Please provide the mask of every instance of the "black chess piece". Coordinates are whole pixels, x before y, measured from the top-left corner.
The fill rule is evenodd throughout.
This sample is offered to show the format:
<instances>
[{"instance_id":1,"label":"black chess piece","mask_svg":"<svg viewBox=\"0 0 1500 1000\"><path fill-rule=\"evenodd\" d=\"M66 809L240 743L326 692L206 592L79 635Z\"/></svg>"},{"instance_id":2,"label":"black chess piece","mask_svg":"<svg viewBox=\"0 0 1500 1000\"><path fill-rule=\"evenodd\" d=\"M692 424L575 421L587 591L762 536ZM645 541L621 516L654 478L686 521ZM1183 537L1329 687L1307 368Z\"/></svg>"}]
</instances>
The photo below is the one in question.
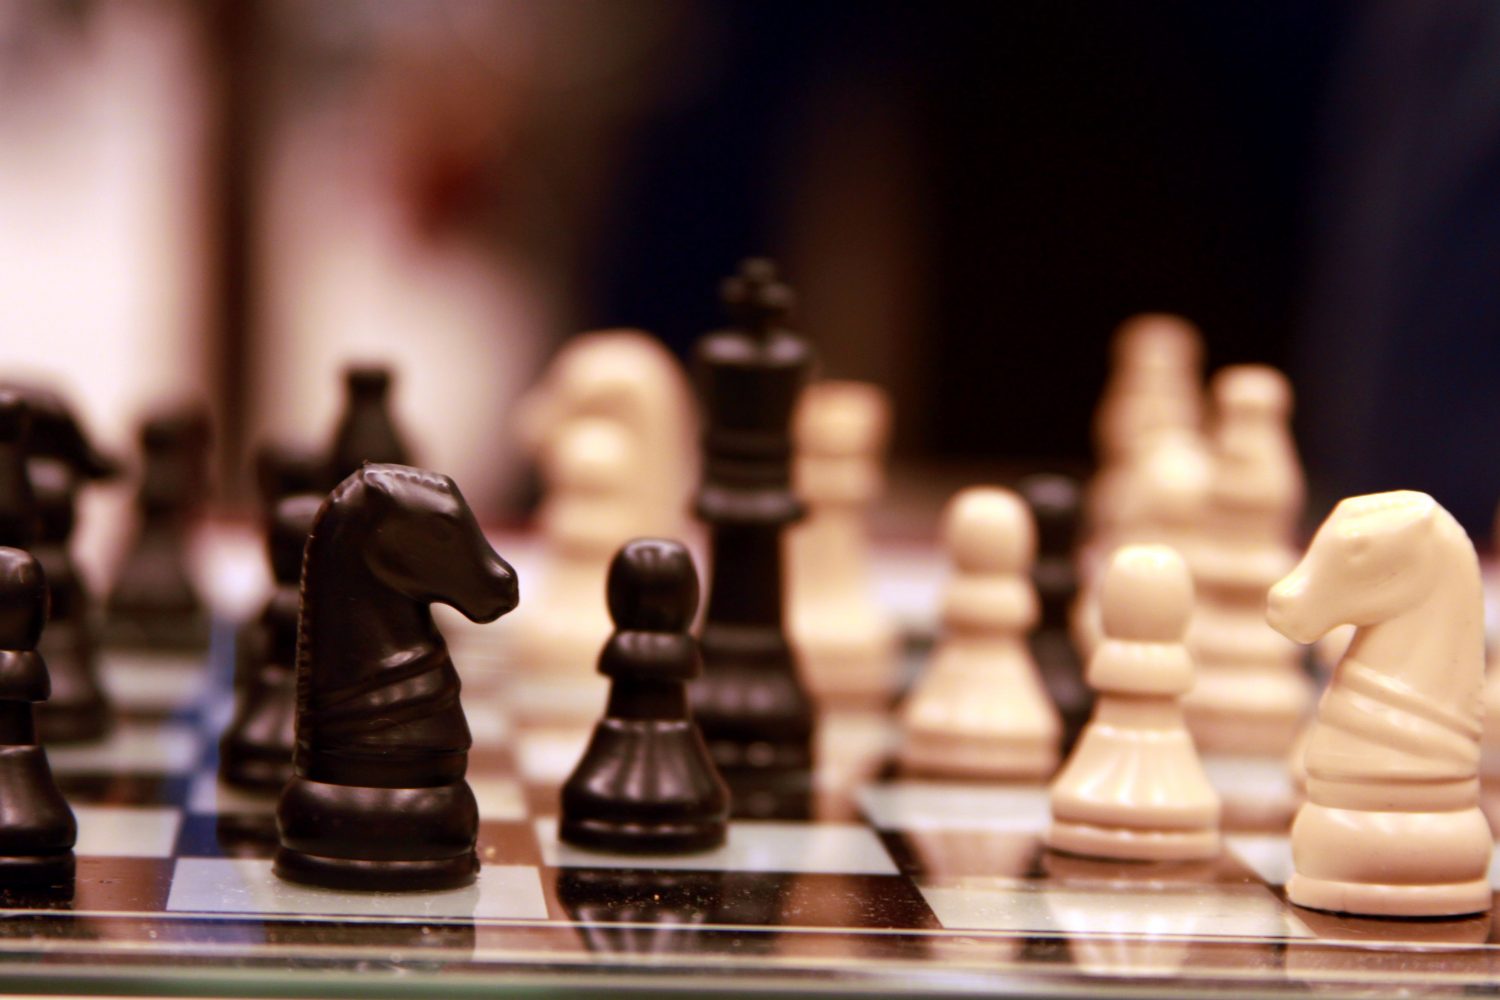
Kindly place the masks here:
<instances>
[{"instance_id":1,"label":"black chess piece","mask_svg":"<svg viewBox=\"0 0 1500 1000\"><path fill-rule=\"evenodd\" d=\"M77 497L86 483L110 478L119 470L116 462L93 447L72 409L59 394L40 386L6 382L3 387L18 394L25 402L29 417L25 449L27 470L39 518L38 533L30 549L41 563L50 591L50 615L37 649L48 664L52 696L36 709L37 724L45 744L99 739L107 732L111 722L110 707L97 675L97 636L91 596L71 556L70 545L76 521Z\"/></svg>"},{"instance_id":2,"label":"black chess piece","mask_svg":"<svg viewBox=\"0 0 1500 1000\"><path fill-rule=\"evenodd\" d=\"M104 737L112 724L112 713L97 672L97 643L87 587L71 556L70 543L76 520L76 499L80 484L73 469L58 459L34 456L27 461L39 515L39 533L32 551L42 565L50 593L50 615L38 649L48 664L51 681L51 697L37 708L37 722L43 741L49 744L92 740Z\"/></svg>"},{"instance_id":3,"label":"black chess piece","mask_svg":"<svg viewBox=\"0 0 1500 1000\"><path fill-rule=\"evenodd\" d=\"M15 392L0 391L0 807L0 886L60 886L72 882L75 864L72 848L76 840L76 821L53 780L44 749L37 744L33 704L47 699L51 687L46 664L37 647L48 617L49 590L40 562L22 547L32 542L36 529L36 514L24 459L28 416L25 401Z\"/></svg>"},{"instance_id":4,"label":"black chess piece","mask_svg":"<svg viewBox=\"0 0 1500 1000\"><path fill-rule=\"evenodd\" d=\"M209 623L207 611L187 570L186 553L190 532L208 494L209 422L204 410L194 407L148 419L140 431L145 463L137 500L141 522L108 598L106 639L113 645L140 647L163 651L201 652L208 647Z\"/></svg>"},{"instance_id":5,"label":"black chess piece","mask_svg":"<svg viewBox=\"0 0 1500 1000\"><path fill-rule=\"evenodd\" d=\"M326 458L319 452L282 443L265 443L257 448L253 463L255 479L264 514L263 525L268 537L274 532L273 523L275 508L282 499L297 494L315 494L321 500L326 472ZM238 698L247 684L255 678L270 655L270 638L266 626L270 606L268 602L266 613L241 625L236 634L233 687ZM272 576L276 577L274 550L269 554L272 565ZM295 620L296 600L290 605ZM297 557L299 572L301 552L299 547Z\"/></svg>"},{"instance_id":6,"label":"black chess piece","mask_svg":"<svg viewBox=\"0 0 1500 1000\"><path fill-rule=\"evenodd\" d=\"M304 556L296 670L296 739L293 776L281 794L276 814L281 839L274 870L283 879L327 887L358 890L432 890L468 885L477 873L478 806L464 778L471 738L460 702L460 681L429 607L435 601L445 602L475 622L490 622L516 607L519 588L512 568L491 549L456 485L446 476L404 466L370 464L353 473L326 498L315 519Z\"/></svg>"},{"instance_id":7,"label":"black chess piece","mask_svg":"<svg viewBox=\"0 0 1500 1000\"><path fill-rule=\"evenodd\" d=\"M691 686L693 710L719 769L732 790L736 816L804 816L810 804L814 713L784 630L782 530L805 513L790 487L790 416L815 360L805 339L783 326L793 297L768 260L745 261L739 274L725 282L722 295L738 326L705 335L696 346L695 367L705 415L704 469L695 512L711 529L710 596L701 635L704 675Z\"/></svg>"},{"instance_id":8,"label":"black chess piece","mask_svg":"<svg viewBox=\"0 0 1500 1000\"><path fill-rule=\"evenodd\" d=\"M220 742L219 775L229 785L257 791L279 791L291 776L295 717L295 667L300 596L299 587L304 546L323 498L320 494L302 493L283 498L268 515L268 549L275 584L260 617L254 622L256 638L243 664L246 676L236 691L236 711Z\"/></svg>"},{"instance_id":9,"label":"black chess piece","mask_svg":"<svg viewBox=\"0 0 1500 1000\"><path fill-rule=\"evenodd\" d=\"M690 713L685 685L702 670L697 644L688 632L697 609L699 592L697 575L688 551L676 541L638 538L622 547L612 561L607 578L607 602L615 629L599 657L599 672L611 679L611 691L604 718L598 723L581 760L562 789L559 834L563 841L587 848L626 853L687 853L721 846L726 836L730 793L715 768L701 734Z\"/></svg>"},{"instance_id":10,"label":"black chess piece","mask_svg":"<svg viewBox=\"0 0 1500 1000\"><path fill-rule=\"evenodd\" d=\"M346 401L344 410L337 425L327 462L325 489L331 489L361 467L362 463L410 465L411 454L396 426L390 411L389 397L393 376L389 368L377 365L354 365L345 370Z\"/></svg>"},{"instance_id":11,"label":"black chess piece","mask_svg":"<svg viewBox=\"0 0 1500 1000\"><path fill-rule=\"evenodd\" d=\"M254 459L254 471L257 488L263 507L269 512L282 498L299 493L324 493L323 484L326 474L326 458L316 451L279 442L269 442L258 446Z\"/></svg>"},{"instance_id":12,"label":"black chess piece","mask_svg":"<svg viewBox=\"0 0 1500 1000\"><path fill-rule=\"evenodd\" d=\"M1032 651L1050 696L1063 721L1062 752L1067 753L1091 715L1094 695L1084 679L1083 665L1071 639L1070 616L1079 586L1075 559L1081 509L1081 490L1077 479L1060 474L1040 473L1023 478L1017 488L1033 513L1038 533L1038 553L1032 573L1041 609L1040 621L1029 637Z\"/></svg>"}]
</instances>

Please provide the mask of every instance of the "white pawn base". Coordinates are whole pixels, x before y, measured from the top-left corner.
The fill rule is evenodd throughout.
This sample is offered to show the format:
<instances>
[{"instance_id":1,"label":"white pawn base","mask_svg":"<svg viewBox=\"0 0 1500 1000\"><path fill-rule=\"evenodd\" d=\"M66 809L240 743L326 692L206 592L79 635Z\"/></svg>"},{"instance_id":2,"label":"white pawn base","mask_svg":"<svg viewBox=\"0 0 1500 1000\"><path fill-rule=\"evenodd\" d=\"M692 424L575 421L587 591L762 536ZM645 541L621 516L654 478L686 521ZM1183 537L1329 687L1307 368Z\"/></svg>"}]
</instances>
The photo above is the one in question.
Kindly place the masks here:
<instances>
[{"instance_id":1,"label":"white pawn base","mask_svg":"<svg viewBox=\"0 0 1500 1000\"><path fill-rule=\"evenodd\" d=\"M1218 856L1220 849L1220 836L1217 829L1157 829L1110 827L1054 819L1046 838L1047 846L1053 850L1086 857L1131 861L1187 861L1209 859Z\"/></svg>"}]
</instances>

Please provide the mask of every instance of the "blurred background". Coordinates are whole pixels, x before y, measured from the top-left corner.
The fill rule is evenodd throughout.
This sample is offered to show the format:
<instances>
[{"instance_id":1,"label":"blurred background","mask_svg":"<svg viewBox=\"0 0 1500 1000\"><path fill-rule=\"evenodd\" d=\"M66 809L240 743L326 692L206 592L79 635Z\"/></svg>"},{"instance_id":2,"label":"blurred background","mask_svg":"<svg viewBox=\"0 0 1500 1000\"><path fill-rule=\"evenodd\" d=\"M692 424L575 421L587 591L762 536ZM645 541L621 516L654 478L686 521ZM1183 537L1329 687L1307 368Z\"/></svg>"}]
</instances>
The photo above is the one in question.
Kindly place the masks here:
<instances>
[{"instance_id":1,"label":"blurred background","mask_svg":"<svg viewBox=\"0 0 1500 1000\"><path fill-rule=\"evenodd\" d=\"M172 400L202 399L214 410L222 503L250 508L246 454L266 437L321 445L343 400L338 373L349 360L389 360L396 368L395 408L426 464L454 475L485 516L514 517L528 501L530 474L509 424L515 400L569 334L598 327L641 326L681 353L720 320L716 283L746 254L773 254L801 295L796 324L820 346L825 375L881 381L895 396L897 469L981 469L1000 463L1083 467L1113 327L1139 310L1179 311L1203 327L1211 365L1256 360L1286 368L1299 392L1297 428L1311 483L1313 521L1341 494L1406 486L1432 491L1477 537L1488 537L1500 480L1500 8L1487 0L1267 0L1261 3L1011 1L986 5L750 0L5 0L0 5L0 366L66 390L103 446L127 453L141 415Z\"/></svg>"}]
</instances>

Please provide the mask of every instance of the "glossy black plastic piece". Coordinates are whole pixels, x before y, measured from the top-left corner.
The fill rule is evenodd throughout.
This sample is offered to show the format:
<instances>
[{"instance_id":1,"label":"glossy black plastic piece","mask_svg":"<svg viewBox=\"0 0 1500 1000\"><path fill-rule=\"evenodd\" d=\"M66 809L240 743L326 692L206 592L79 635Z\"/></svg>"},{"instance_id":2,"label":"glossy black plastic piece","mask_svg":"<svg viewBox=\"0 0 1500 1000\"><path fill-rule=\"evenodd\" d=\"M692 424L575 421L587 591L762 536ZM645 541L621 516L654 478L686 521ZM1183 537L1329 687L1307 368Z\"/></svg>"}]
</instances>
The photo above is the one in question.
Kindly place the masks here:
<instances>
[{"instance_id":1,"label":"glossy black plastic piece","mask_svg":"<svg viewBox=\"0 0 1500 1000\"><path fill-rule=\"evenodd\" d=\"M607 602L615 627L600 656L598 669L612 681L605 717L597 724L584 755L562 789L559 834L563 841L590 849L626 853L681 854L711 849L725 842L730 792L718 773L690 711L685 687L700 671L699 647L689 632L698 605L699 585L692 559L681 543L660 539L637 539L624 545L612 561L607 580Z\"/></svg>"},{"instance_id":2,"label":"glossy black plastic piece","mask_svg":"<svg viewBox=\"0 0 1500 1000\"><path fill-rule=\"evenodd\" d=\"M478 806L464 778L471 739L461 705L459 678L430 612L431 602L447 603L475 622L490 622L516 607L519 591L513 569L491 549L456 485L446 476L399 465L366 465L339 485L319 508L305 550L296 667L296 737L293 774L278 802L279 847L274 870L285 879L328 887L358 890L433 890L467 885L477 873Z\"/></svg>"}]
</instances>

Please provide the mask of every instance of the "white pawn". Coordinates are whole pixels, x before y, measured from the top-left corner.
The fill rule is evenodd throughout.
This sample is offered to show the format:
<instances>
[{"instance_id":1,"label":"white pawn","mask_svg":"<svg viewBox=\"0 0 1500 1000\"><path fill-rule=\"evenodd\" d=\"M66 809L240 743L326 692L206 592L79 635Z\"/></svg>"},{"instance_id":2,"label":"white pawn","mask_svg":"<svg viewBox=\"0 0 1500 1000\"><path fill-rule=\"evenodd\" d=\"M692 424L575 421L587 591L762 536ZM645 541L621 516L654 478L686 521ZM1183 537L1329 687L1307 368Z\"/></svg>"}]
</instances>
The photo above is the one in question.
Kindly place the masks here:
<instances>
[{"instance_id":1,"label":"white pawn","mask_svg":"<svg viewBox=\"0 0 1500 1000\"><path fill-rule=\"evenodd\" d=\"M1194 666L1182 639L1193 605L1193 583L1185 563L1175 551L1159 544L1118 549L1105 571L1098 592L1105 639L1090 659L1086 678L1097 694L1093 716L1051 790L1052 824L1046 837L1049 848L1090 857L1150 861L1176 861L1211 858L1219 852L1220 799L1208 781L1183 717L1179 699L1192 685Z\"/></svg>"},{"instance_id":2,"label":"white pawn","mask_svg":"<svg viewBox=\"0 0 1500 1000\"><path fill-rule=\"evenodd\" d=\"M1095 414L1094 435L1100 471L1089 486L1086 507L1090 544L1106 554L1116 545L1114 534L1129 518L1134 463L1157 432L1171 428L1198 434L1202 428L1202 336L1188 320L1168 314L1144 314L1125 321L1113 337L1111 373Z\"/></svg>"},{"instance_id":3,"label":"white pawn","mask_svg":"<svg viewBox=\"0 0 1500 1000\"><path fill-rule=\"evenodd\" d=\"M604 598L608 568L616 548L635 531L635 509L621 498L628 492L634 468L630 433L610 419L587 417L573 419L554 429L538 458L549 490L539 512L539 528L547 538L549 558L534 591L515 612L514 657L519 673L566 685L567 694L543 697L537 708L556 715L591 719L602 709L608 683L596 671L597 651L613 630Z\"/></svg>"},{"instance_id":4,"label":"white pawn","mask_svg":"<svg viewBox=\"0 0 1500 1000\"><path fill-rule=\"evenodd\" d=\"M1313 705L1313 688L1302 667L1303 651L1265 624L1265 594L1297 561L1294 533L1304 497L1303 477L1290 434L1291 388L1283 374L1267 366L1243 365L1222 369L1211 384L1216 420L1212 450L1213 468L1198 542L1188 552L1199 600L1188 638L1198 668L1197 683L1184 702L1195 738L1204 751L1281 756L1291 747Z\"/></svg>"},{"instance_id":5,"label":"white pawn","mask_svg":"<svg viewBox=\"0 0 1500 1000\"><path fill-rule=\"evenodd\" d=\"M897 632L873 596L867 523L869 507L883 490L882 454L890 433L890 405L886 393L874 384L829 380L809 386L801 395L793 423L796 452L794 475L796 494L807 506L807 517L789 533L789 624L803 680L822 706L866 707L887 705L896 688Z\"/></svg>"},{"instance_id":6,"label":"white pawn","mask_svg":"<svg viewBox=\"0 0 1500 1000\"><path fill-rule=\"evenodd\" d=\"M1040 779L1056 768L1061 727L1058 713L1046 695L1026 637L1038 620L1038 600L1029 574L1036 555L1036 534L1030 511L1015 493L995 487L971 487L960 492L948 504L943 516L943 542L956 568L944 595L942 614L944 631L932 663L903 706L901 720L904 737L900 763L910 772L937 776Z\"/></svg>"}]
</instances>

